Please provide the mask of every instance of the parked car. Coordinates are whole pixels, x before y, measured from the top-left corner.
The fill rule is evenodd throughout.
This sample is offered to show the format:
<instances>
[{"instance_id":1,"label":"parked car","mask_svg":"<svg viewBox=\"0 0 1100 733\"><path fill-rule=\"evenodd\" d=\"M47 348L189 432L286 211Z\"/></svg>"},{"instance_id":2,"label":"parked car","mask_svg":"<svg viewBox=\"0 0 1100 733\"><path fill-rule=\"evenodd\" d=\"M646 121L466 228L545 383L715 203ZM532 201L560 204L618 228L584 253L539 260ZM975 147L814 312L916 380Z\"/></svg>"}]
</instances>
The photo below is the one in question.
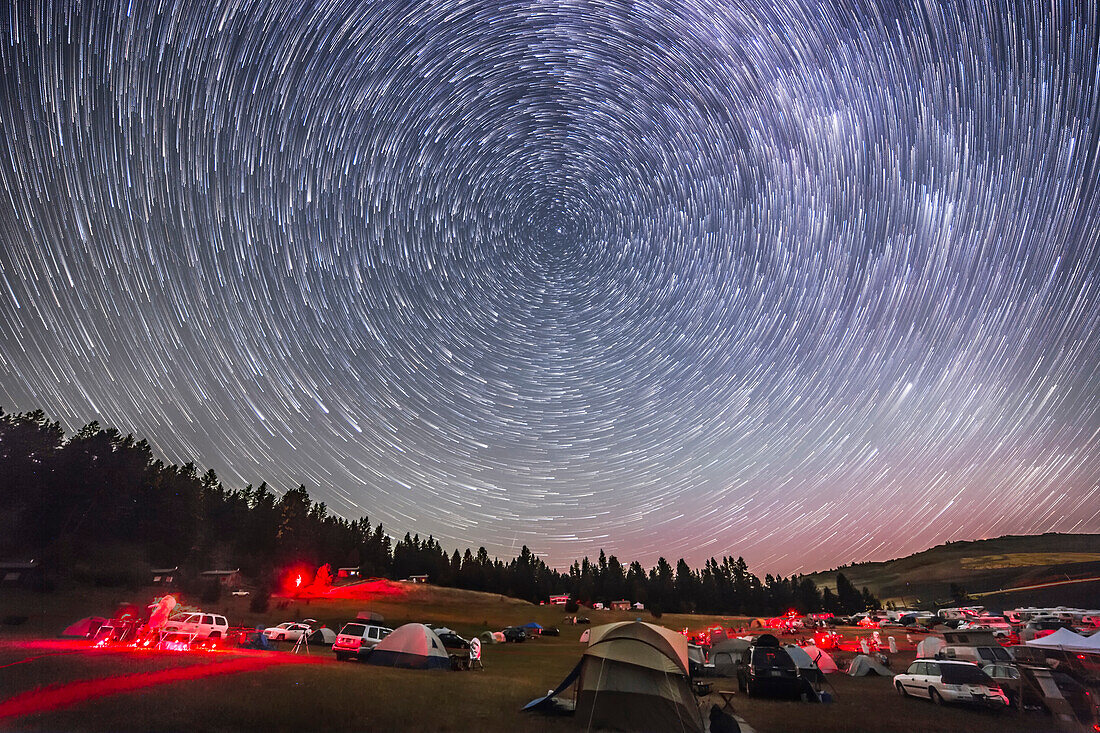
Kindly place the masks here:
<instances>
[{"instance_id":1,"label":"parked car","mask_svg":"<svg viewBox=\"0 0 1100 733\"><path fill-rule=\"evenodd\" d=\"M985 664L982 668L1001 688L1012 707L1019 707L1019 696L1023 694L1023 705L1030 707L1042 705L1042 700L1028 680L1022 678L1021 670L1014 664L1002 662Z\"/></svg>"},{"instance_id":2,"label":"parked car","mask_svg":"<svg viewBox=\"0 0 1100 733\"><path fill-rule=\"evenodd\" d=\"M737 670L738 688L750 696L769 695L796 698L801 694L802 683L796 664L786 650L779 646L778 641L773 638L762 643L760 639L753 645L744 650ZM767 638L772 635L762 635Z\"/></svg>"},{"instance_id":3,"label":"parked car","mask_svg":"<svg viewBox=\"0 0 1100 733\"><path fill-rule=\"evenodd\" d=\"M443 633L437 633L437 635L447 650L468 650L470 646L470 642L451 630Z\"/></svg>"},{"instance_id":4,"label":"parked car","mask_svg":"<svg viewBox=\"0 0 1100 733\"><path fill-rule=\"evenodd\" d=\"M984 704L992 707L1005 708L1010 704L999 684L974 663L965 661L926 658L914 660L905 673L895 676L894 681L895 688L901 695L927 698L937 704L951 702Z\"/></svg>"},{"instance_id":5,"label":"parked car","mask_svg":"<svg viewBox=\"0 0 1100 733\"><path fill-rule=\"evenodd\" d=\"M394 630L375 624L360 622L352 622L345 625L337 636L332 648L338 661L345 661L353 658L362 659L376 645Z\"/></svg>"},{"instance_id":6,"label":"parked car","mask_svg":"<svg viewBox=\"0 0 1100 733\"><path fill-rule=\"evenodd\" d=\"M1060 620L1050 617L1034 618L1026 624L1020 633L1020 637L1021 641L1030 641L1050 634L1062 628L1073 631L1072 624L1067 621Z\"/></svg>"},{"instance_id":7,"label":"parked car","mask_svg":"<svg viewBox=\"0 0 1100 733\"><path fill-rule=\"evenodd\" d=\"M960 628L977 629L988 629L994 632L1002 632L1006 634L1010 633L1013 629L1012 625L1005 617L991 614L981 614L976 618L968 620L965 624L960 626Z\"/></svg>"},{"instance_id":8,"label":"parked car","mask_svg":"<svg viewBox=\"0 0 1100 733\"><path fill-rule=\"evenodd\" d=\"M518 643L523 642L527 639L527 634L524 628L512 626L501 630L505 637L506 642L514 642Z\"/></svg>"},{"instance_id":9,"label":"parked car","mask_svg":"<svg viewBox=\"0 0 1100 733\"><path fill-rule=\"evenodd\" d=\"M192 641L215 640L226 637L229 627L228 622L224 616L202 612L181 614L169 620L163 628L164 633L187 638Z\"/></svg>"},{"instance_id":10,"label":"parked car","mask_svg":"<svg viewBox=\"0 0 1100 733\"><path fill-rule=\"evenodd\" d=\"M308 635L312 632L312 628L307 624L299 622L285 622L273 627L266 628L263 633L270 641L281 642L281 641L296 642L304 635Z\"/></svg>"}]
</instances>

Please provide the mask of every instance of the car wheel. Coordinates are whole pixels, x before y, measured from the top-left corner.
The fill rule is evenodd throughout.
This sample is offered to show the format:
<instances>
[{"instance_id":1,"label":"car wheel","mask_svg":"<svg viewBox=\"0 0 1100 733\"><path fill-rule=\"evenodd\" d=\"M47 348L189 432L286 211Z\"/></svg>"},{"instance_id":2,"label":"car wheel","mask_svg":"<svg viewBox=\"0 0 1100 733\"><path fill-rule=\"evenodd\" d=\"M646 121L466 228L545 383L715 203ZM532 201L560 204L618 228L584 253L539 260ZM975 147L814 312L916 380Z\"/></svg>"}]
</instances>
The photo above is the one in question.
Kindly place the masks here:
<instances>
[{"instance_id":1,"label":"car wheel","mask_svg":"<svg viewBox=\"0 0 1100 733\"><path fill-rule=\"evenodd\" d=\"M899 682L895 682L895 687L898 693L903 697L908 697L908 694L903 685Z\"/></svg>"},{"instance_id":2,"label":"car wheel","mask_svg":"<svg viewBox=\"0 0 1100 733\"><path fill-rule=\"evenodd\" d=\"M335 655L337 661L340 662L347 661L348 657L344 653L340 652L336 652Z\"/></svg>"},{"instance_id":3,"label":"car wheel","mask_svg":"<svg viewBox=\"0 0 1100 733\"><path fill-rule=\"evenodd\" d=\"M944 701L942 697L935 688L929 688L929 695L930 699L934 704L939 705L943 705Z\"/></svg>"},{"instance_id":4,"label":"car wheel","mask_svg":"<svg viewBox=\"0 0 1100 733\"><path fill-rule=\"evenodd\" d=\"M221 637L221 633L217 631L213 631L215 632L211 632L208 638L211 639L220 639Z\"/></svg>"},{"instance_id":5,"label":"car wheel","mask_svg":"<svg viewBox=\"0 0 1100 733\"><path fill-rule=\"evenodd\" d=\"M278 634L275 640L280 642L285 641L285 635L283 634Z\"/></svg>"}]
</instances>

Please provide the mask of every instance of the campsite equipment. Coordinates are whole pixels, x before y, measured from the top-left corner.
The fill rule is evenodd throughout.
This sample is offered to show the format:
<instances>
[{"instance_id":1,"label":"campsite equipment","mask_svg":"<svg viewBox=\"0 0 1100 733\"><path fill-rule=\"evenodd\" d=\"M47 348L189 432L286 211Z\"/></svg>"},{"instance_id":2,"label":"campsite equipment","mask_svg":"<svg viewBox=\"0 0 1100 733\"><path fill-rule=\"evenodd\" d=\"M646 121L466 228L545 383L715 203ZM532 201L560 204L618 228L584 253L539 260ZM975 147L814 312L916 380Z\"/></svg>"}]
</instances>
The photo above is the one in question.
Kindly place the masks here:
<instances>
[{"instance_id":1,"label":"campsite equipment","mask_svg":"<svg viewBox=\"0 0 1100 733\"><path fill-rule=\"evenodd\" d=\"M946 646L946 642L941 638L937 636L928 636L917 644L916 651L917 658L924 657L933 657Z\"/></svg>"},{"instance_id":2,"label":"campsite equipment","mask_svg":"<svg viewBox=\"0 0 1100 733\"><path fill-rule=\"evenodd\" d=\"M417 669L451 669L451 660L438 636L426 625L418 623L408 623L396 629L375 646L365 658L365 662L372 665Z\"/></svg>"},{"instance_id":3,"label":"campsite equipment","mask_svg":"<svg viewBox=\"0 0 1100 733\"><path fill-rule=\"evenodd\" d=\"M869 674L876 674L880 676L893 677L894 673L891 671L880 662L866 655L860 654L855 657L852 662L848 674L851 676L865 676Z\"/></svg>"},{"instance_id":4,"label":"campsite equipment","mask_svg":"<svg viewBox=\"0 0 1100 733\"><path fill-rule=\"evenodd\" d=\"M1061 628L1043 637L1025 642L1026 646L1044 649L1054 649L1066 651L1096 652L1100 650L1100 640L1092 637L1084 637L1066 628Z\"/></svg>"},{"instance_id":5,"label":"campsite equipment","mask_svg":"<svg viewBox=\"0 0 1100 733\"><path fill-rule=\"evenodd\" d=\"M107 622L107 619L100 617L85 617L67 627L60 635L68 637L75 637L92 638L103 624Z\"/></svg>"},{"instance_id":6,"label":"campsite equipment","mask_svg":"<svg viewBox=\"0 0 1100 733\"><path fill-rule=\"evenodd\" d=\"M556 689L528 704L524 709L548 712L560 709L554 696L576 684L576 716L589 728L623 730L671 730L702 733L705 725L689 684L687 639L682 634L650 623L627 621L599 626L590 630L589 643L579 662Z\"/></svg>"},{"instance_id":7,"label":"campsite equipment","mask_svg":"<svg viewBox=\"0 0 1100 733\"><path fill-rule=\"evenodd\" d=\"M803 691L803 683L797 666L788 651L781 646L777 638L770 634L762 634L755 640L754 644L743 652L737 671L739 689L753 697L762 694L798 698Z\"/></svg>"},{"instance_id":8,"label":"campsite equipment","mask_svg":"<svg viewBox=\"0 0 1100 733\"><path fill-rule=\"evenodd\" d=\"M712 646L710 656L713 667L713 674L718 677L737 677L737 668L741 655L751 644L748 640L737 638L729 638Z\"/></svg>"},{"instance_id":9,"label":"campsite equipment","mask_svg":"<svg viewBox=\"0 0 1100 733\"><path fill-rule=\"evenodd\" d=\"M814 663L821 672L825 674L830 674L838 671L838 667L835 661L827 652L812 645L808 645L802 648L808 656L812 659Z\"/></svg>"},{"instance_id":10,"label":"campsite equipment","mask_svg":"<svg viewBox=\"0 0 1100 733\"><path fill-rule=\"evenodd\" d=\"M801 676L816 685L824 682L824 676L823 671L819 669L813 659L805 649L796 645L785 645L784 648L796 665Z\"/></svg>"},{"instance_id":11,"label":"campsite equipment","mask_svg":"<svg viewBox=\"0 0 1100 733\"><path fill-rule=\"evenodd\" d=\"M330 628L326 627L322 627L315 630L308 635L308 643L317 646L331 646L336 640L336 633Z\"/></svg>"}]
</instances>

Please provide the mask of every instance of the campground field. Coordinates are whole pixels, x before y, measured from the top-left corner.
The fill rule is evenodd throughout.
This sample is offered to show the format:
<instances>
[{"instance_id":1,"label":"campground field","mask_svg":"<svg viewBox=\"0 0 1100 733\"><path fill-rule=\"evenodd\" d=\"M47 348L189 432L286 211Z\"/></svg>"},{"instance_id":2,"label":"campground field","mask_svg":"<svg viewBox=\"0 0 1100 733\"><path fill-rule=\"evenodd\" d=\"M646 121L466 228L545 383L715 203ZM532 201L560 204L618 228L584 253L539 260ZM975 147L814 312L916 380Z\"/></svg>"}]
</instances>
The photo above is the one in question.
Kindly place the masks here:
<instances>
[{"instance_id":1,"label":"campground field","mask_svg":"<svg viewBox=\"0 0 1100 733\"><path fill-rule=\"evenodd\" d=\"M160 652L90 648L86 642L56 639L59 631L76 618L94 613L109 614L117 601L145 600L138 595L107 592L36 594L14 591L0 593L0 618L26 617L25 622L0 629L0 730L65 731L286 730L451 731L583 731L583 720L537 717L520 711L523 704L555 686L576 662L585 646L578 640L584 626L562 625L565 614L560 608L531 605L501 596L425 587L367 602L346 600L275 603L263 616L248 615L246 599L232 598L218 607L238 625L267 625L307 615L334 626L367 608L383 615L390 626L413 620L447 625L466 635L530 621L559 626L563 634L521 643L486 646L484 672L419 672L336 662L330 650L315 649L307 655L278 651ZM837 674L828 678L836 702L824 705L734 697L737 714L760 733L791 731L1040 731L1052 728L1048 718L959 708L939 708L927 702L899 698L886 677L853 678ZM745 618L666 615L659 620L644 614L642 619L672 628L701 628L715 622L736 626L745 624ZM586 611L594 624L636 618L637 613ZM914 655L902 631L892 668L902 669ZM736 690L735 680L717 680L713 690ZM714 694L701 700L705 711L721 700Z\"/></svg>"}]
</instances>

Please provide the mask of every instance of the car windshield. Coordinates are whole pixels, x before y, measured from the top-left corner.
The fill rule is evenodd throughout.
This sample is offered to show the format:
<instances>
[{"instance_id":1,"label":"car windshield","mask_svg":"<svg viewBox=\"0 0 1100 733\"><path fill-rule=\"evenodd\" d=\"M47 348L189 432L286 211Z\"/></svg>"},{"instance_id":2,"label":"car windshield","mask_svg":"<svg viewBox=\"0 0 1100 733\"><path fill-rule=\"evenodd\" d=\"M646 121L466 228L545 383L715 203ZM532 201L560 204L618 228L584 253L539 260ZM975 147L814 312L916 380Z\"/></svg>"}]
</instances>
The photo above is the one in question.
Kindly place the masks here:
<instances>
[{"instance_id":1,"label":"car windshield","mask_svg":"<svg viewBox=\"0 0 1100 733\"><path fill-rule=\"evenodd\" d=\"M352 623L344 626L344 627L341 631L341 635L362 636L366 629L365 625Z\"/></svg>"},{"instance_id":2,"label":"car windshield","mask_svg":"<svg viewBox=\"0 0 1100 733\"><path fill-rule=\"evenodd\" d=\"M787 669L795 669L795 664L789 655L783 649L767 648L758 648L753 651L752 659L753 665Z\"/></svg>"},{"instance_id":3,"label":"car windshield","mask_svg":"<svg viewBox=\"0 0 1100 733\"><path fill-rule=\"evenodd\" d=\"M992 680L986 673L974 665L964 664L940 664L943 681L947 684L991 684Z\"/></svg>"}]
</instances>

